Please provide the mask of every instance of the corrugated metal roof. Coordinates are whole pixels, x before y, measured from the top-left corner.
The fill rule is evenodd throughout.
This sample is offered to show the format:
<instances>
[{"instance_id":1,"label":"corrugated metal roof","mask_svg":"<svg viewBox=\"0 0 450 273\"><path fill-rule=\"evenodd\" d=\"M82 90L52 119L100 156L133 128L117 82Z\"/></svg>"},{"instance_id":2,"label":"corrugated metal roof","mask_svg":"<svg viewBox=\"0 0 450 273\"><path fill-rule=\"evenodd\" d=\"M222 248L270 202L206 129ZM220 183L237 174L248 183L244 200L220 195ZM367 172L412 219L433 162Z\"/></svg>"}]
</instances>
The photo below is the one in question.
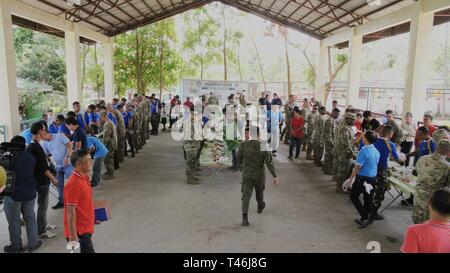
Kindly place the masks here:
<instances>
[{"instance_id":1,"label":"corrugated metal roof","mask_svg":"<svg viewBox=\"0 0 450 273\"><path fill-rule=\"evenodd\" d=\"M217 0L223 3L254 14L275 22L300 31L316 38L321 39L362 23L373 20L379 17L393 12L414 3L414 0ZM216 0L81 0L80 6L68 5L66 0L19 0L24 3L74 22L81 22L86 27L109 36L113 36L127 31L212 2Z\"/></svg>"}]
</instances>

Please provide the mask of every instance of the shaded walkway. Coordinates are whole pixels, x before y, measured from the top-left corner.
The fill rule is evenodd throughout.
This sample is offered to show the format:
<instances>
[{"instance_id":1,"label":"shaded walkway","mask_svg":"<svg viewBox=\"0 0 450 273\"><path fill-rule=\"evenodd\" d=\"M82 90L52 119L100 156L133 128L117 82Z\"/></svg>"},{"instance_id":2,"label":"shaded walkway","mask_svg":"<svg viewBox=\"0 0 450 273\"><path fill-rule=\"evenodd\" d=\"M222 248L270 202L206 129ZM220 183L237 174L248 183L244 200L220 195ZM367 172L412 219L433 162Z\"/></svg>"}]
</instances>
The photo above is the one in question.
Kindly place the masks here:
<instances>
[{"instance_id":1,"label":"shaded walkway","mask_svg":"<svg viewBox=\"0 0 450 273\"><path fill-rule=\"evenodd\" d=\"M380 222L376 222L364 230L359 230L353 220L357 213L347 196L335 193L334 183L309 161L303 159L306 154L300 154L301 160L290 162L286 159L287 145L281 145L276 164L281 183L280 187L274 187L268 178L266 186L266 199L267 207L262 215L256 214L256 204L253 194L249 215L250 227L241 227L240 194L240 173L225 170L221 172L222 178L214 174L213 170L204 170L201 179L202 185L189 185L185 183L184 168L184 161L180 143L173 141L168 133L162 133L152 139L134 159L128 158L116 174L116 179L102 182L102 187L95 191L95 198L109 200L113 219L96 227L96 232L93 237L95 249L99 252L368 252L365 247L369 241L380 241L382 252L398 252L407 226L412 223L410 219L411 209L395 204L385 212L386 219ZM49 222L58 225L56 239L46 240L40 252L65 252L65 241L63 234L63 210L54 211L49 209ZM0 214L0 243L2 247L9 242L5 216ZM50 207L55 202L55 198L50 196Z\"/></svg>"}]
</instances>

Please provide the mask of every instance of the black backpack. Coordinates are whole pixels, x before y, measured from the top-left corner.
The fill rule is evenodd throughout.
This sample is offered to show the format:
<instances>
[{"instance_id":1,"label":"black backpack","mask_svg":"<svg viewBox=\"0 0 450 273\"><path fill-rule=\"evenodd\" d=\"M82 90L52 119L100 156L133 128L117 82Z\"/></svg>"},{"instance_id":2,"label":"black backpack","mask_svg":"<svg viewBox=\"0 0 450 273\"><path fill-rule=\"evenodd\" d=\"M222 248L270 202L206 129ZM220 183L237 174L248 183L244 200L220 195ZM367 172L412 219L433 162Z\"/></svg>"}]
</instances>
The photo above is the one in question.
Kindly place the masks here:
<instances>
[{"instance_id":1,"label":"black backpack","mask_svg":"<svg viewBox=\"0 0 450 273\"><path fill-rule=\"evenodd\" d=\"M12 167L16 159L20 156L21 152L20 151L16 151L14 152L2 154L0 156L0 165L5 169L7 177L6 184L6 186L4 190L0 195L1 196L11 196L13 193L15 189L16 175L14 171L12 171Z\"/></svg>"}]
</instances>

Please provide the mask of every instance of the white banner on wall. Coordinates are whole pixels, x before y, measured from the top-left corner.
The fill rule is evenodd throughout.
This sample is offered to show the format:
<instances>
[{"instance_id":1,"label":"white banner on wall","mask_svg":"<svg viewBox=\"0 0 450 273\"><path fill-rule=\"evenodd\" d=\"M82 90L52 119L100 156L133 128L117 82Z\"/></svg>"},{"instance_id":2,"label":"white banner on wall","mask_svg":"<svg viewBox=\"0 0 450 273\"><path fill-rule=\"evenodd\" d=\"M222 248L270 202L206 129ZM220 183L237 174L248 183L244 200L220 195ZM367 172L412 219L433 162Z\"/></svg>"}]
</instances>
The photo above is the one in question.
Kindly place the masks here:
<instances>
[{"instance_id":1,"label":"white banner on wall","mask_svg":"<svg viewBox=\"0 0 450 273\"><path fill-rule=\"evenodd\" d=\"M206 80L186 79L182 79L182 93L181 95L183 103L186 99L186 97L190 97L191 101L196 101L200 99L199 97L206 94L214 93L218 98L221 105L226 104L228 96L231 94L242 93L243 89L248 94L248 81L212 81Z\"/></svg>"}]
</instances>

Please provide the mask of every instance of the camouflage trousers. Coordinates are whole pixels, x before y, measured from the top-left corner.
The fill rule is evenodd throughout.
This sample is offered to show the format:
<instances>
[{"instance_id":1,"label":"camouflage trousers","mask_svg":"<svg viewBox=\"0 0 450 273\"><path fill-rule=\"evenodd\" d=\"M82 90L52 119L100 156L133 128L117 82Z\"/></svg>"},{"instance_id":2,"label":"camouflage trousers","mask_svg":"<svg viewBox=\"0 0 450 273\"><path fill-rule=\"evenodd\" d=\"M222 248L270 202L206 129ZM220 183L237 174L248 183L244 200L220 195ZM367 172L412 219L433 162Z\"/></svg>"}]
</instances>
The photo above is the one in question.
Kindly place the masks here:
<instances>
[{"instance_id":1,"label":"camouflage trousers","mask_svg":"<svg viewBox=\"0 0 450 273\"><path fill-rule=\"evenodd\" d=\"M104 162L106 169L106 175L111 175L111 177L114 173L114 158L115 150L113 150L108 147L108 149L109 151L104 160Z\"/></svg>"},{"instance_id":2,"label":"camouflage trousers","mask_svg":"<svg viewBox=\"0 0 450 273\"><path fill-rule=\"evenodd\" d=\"M264 200L265 178L263 177L258 177L252 178L248 177L244 177L243 180L241 189L242 195L242 212L243 214L247 214L248 212L250 201L253 191L254 188L255 190L256 199L258 206L262 206Z\"/></svg>"},{"instance_id":3,"label":"camouflage trousers","mask_svg":"<svg viewBox=\"0 0 450 273\"><path fill-rule=\"evenodd\" d=\"M314 161L316 165L321 163L322 158L324 153L324 142L319 139L315 139L313 144L314 154Z\"/></svg>"},{"instance_id":4,"label":"camouflage trousers","mask_svg":"<svg viewBox=\"0 0 450 273\"><path fill-rule=\"evenodd\" d=\"M424 222L429 220L430 218L428 204L428 200L425 200L418 198L415 196L413 207L413 211L412 218L414 224L419 224L424 223Z\"/></svg>"},{"instance_id":5,"label":"camouflage trousers","mask_svg":"<svg viewBox=\"0 0 450 273\"><path fill-rule=\"evenodd\" d=\"M121 162L124 160L124 154L126 142L125 143L126 139L125 133L123 134L118 134L117 139L118 140L117 145L118 161Z\"/></svg>"},{"instance_id":6,"label":"camouflage trousers","mask_svg":"<svg viewBox=\"0 0 450 273\"><path fill-rule=\"evenodd\" d=\"M291 121L290 120L286 120L286 125L283 129L280 137L280 141L281 139L282 141L284 136L284 141L289 141L291 137L291 130L290 125Z\"/></svg>"},{"instance_id":7,"label":"camouflage trousers","mask_svg":"<svg viewBox=\"0 0 450 273\"><path fill-rule=\"evenodd\" d=\"M325 149L324 153L324 157L322 169L325 174L332 175L333 173L333 143L327 142L325 144L324 150Z\"/></svg>"},{"instance_id":8,"label":"camouflage trousers","mask_svg":"<svg viewBox=\"0 0 450 273\"><path fill-rule=\"evenodd\" d=\"M385 198L385 194L389 187L389 185L387 179L387 169L379 169L377 172L377 180L375 184L374 185L374 192L375 194L373 200L373 213L376 213L377 211L381 206Z\"/></svg>"},{"instance_id":9,"label":"camouflage trousers","mask_svg":"<svg viewBox=\"0 0 450 273\"><path fill-rule=\"evenodd\" d=\"M199 159L199 155L200 145L196 143L187 143L183 145L184 150L184 154L186 162L186 174L187 178L189 178L196 175L195 174L196 168L198 167Z\"/></svg>"},{"instance_id":10,"label":"camouflage trousers","mask_svg":"<svg viewBox=\"0 0 450 273\"><path fill-rule=\"evenodd\" d=\"M312 134L307 134L306 137L305 142L307 146L307 151L306 149L307 156L311 156L313 151L313 141Z\"/></svg>"},{"instance_id":11,"label":"camouflage trousers","mask_svg":"<svg viewBox=\"0 0 450 273\"><path fill-rule=\"evenodd\" d=\"M336 147L334 145L332 152L333 156L332 165L332 170L333 180L337 181L337 178L338 162L339 159Z\"/></svg>"},{"instance_id":12,"label":"camouflage trousers","mask_svg":"<svg viewBox=\"0 0 450 273\"><path fill-rule=\"evenodd\" d=\"M141 125L141 127L139 131L140 132L139 139L140 143L140 147L142 147L146 144L147 134L148 129L147 126L147 119L144 119L144 120Z\"/></svg>"},{"instance_id":13,"label":"camouflage trousers","mask_svg":"<svg viewBox=\"0 0 450 273\"><path fill-rule=\"evenodd\" d=\"M348 158L344 156L339 156L338 159L337 164L336 185L337 189L340 190L342 189L342 184L347 180L351 173L352 169L353 162L352 157Z\"/></svg>"}]
</instances>

